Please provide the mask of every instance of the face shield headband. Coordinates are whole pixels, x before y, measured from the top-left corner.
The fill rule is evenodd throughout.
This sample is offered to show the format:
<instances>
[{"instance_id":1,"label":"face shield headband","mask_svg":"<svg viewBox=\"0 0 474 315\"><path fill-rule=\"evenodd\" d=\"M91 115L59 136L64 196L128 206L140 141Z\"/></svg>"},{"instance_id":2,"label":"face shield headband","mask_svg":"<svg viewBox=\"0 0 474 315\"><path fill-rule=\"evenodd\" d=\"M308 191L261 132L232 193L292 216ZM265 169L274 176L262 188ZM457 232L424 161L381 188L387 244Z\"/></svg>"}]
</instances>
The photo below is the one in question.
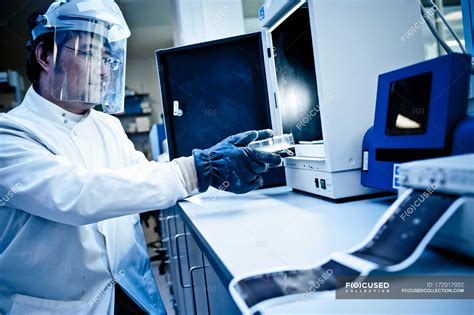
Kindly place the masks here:
<instances>
[{"instance_id":1,"label":"face shield headband","mask_svg":"<svg viewBox=\"0 0 474 315\"><path fill-rule=\"evenodd\" d=\"M46 14L38 17L38 25L32 32L33 40L42 34L54 32L54 49L53 53L54 69L51 81L51 90L53 97L61 101L82 102L92 106L101 105L104 111L108 113L117 113L123 111L125 91L125 76L126 40L130 34L129 30L118 7L114 1L108 0L97 0L93 1L83 0L74 0L69 2L59 1L55 2L51 5Z\"/></svg>"}]
</instances>

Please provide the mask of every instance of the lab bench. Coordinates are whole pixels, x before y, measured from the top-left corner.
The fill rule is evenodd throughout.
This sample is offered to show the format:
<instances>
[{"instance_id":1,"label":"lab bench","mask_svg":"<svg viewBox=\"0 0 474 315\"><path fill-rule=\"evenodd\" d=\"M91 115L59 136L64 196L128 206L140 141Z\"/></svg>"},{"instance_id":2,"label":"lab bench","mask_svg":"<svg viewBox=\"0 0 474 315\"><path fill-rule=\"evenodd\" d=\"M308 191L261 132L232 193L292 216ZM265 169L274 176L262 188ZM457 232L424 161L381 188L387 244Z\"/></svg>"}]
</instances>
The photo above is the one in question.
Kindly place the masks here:
<instances>
[{"instance_id":1,"label":"lab bench","mask_svg":"<svg viewBox=\"0 0 474 315\"><path fill-rule=\"evenodd\" d=\"M277 268L296 269L312 266L325 260L331 253L350 249L362 242L396 197L375 198L339 203L293 191L285 186L255 191L244 195L236 195L211 188L207 193L193 196L161 212L163 239L166 243L169 259L168 284L174 298L173 302L178 314L241 314L227 290L232 278ZM474 314L474 300L337 300L333 298L309 299L303 303L289 300L263 310L262 314L291 314L298 313L325 314L386 313L399 314L403 313L420 314ZM460 259L461 255L441 252L428 247L418 261L400 274L435 275L474 275L474 263L466 259Z\"/></svg>"}]
</instances>

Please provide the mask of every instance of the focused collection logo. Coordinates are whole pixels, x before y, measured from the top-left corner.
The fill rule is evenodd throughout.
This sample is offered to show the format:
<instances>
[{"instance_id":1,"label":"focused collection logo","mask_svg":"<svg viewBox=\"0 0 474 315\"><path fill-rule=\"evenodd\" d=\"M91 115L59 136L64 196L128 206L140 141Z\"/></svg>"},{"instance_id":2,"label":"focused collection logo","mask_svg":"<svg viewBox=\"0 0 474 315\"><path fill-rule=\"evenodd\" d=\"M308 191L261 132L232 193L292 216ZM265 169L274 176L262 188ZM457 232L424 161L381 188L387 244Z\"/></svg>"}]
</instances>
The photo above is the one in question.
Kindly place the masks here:
<instances>
[{"instance_id":1,"label":"focused collection logo","mask_svg":"<svg viewBox=\"0 0 474 315\"><path fill-rule=\"evenodd\" d=\"M345 284L345 288L347 293L389 293L390 291L390 283L386 282L357 282L351 281L353 282L346 282Z\"/></svg>"}]
</instances>

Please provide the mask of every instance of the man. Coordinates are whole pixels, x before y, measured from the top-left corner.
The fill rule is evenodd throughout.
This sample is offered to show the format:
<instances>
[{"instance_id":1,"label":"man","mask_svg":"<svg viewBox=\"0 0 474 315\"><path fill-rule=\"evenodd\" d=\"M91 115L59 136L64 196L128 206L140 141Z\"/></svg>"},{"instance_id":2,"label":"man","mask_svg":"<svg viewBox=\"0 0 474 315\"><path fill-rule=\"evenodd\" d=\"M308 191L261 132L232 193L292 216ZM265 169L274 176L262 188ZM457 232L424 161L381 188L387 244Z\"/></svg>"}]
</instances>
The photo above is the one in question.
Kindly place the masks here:
<instances>
[{"instance_id":1,"label":"man","mask_svg":"<svg viewBox=\"0 0 474 315\"><path fill-rule=\"evenodd\" d=\"M165 313L150 267L138 213L171 206L197 189L203 193L209 186L220 187L225 181L228 192L244 193L262 185L261 173L281 161L277 155L249 150L245 145L254 140L271 136L271 131L251 131L230 137L210 149L193 151L193 156L176 159L169 163L150 162L133 147L116 118L91 108L100 104L105 112L111 113L123 110L126 45L129 30L117 5L111 0L75 0L54 2L44 14L35 15L30 26L32 38L28 45L27 73L32 84L20 106L0 117L0 313L15 314L115 314Z\"/></svg>"}]
</instances>

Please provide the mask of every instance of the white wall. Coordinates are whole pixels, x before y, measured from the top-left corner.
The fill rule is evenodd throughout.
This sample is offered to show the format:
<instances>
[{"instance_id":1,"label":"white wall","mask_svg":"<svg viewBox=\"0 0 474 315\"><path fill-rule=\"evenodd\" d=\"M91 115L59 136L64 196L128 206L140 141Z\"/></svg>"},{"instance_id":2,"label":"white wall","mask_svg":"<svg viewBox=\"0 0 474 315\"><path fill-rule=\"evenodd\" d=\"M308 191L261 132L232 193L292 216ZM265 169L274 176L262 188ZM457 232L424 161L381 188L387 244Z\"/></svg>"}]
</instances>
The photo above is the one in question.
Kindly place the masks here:
<instances>
[{"instance_id":1,"label":"white wall","mask_svg":"<svg viewBox=\"0 0 474 315\"><path fill-rule=\"evenodd\" d=\"M174 0L172 8L172 18L174 43L179 46L244 34L245 33L244 18L244 14L242 0Z\"/></svg>"}]
</instances>

